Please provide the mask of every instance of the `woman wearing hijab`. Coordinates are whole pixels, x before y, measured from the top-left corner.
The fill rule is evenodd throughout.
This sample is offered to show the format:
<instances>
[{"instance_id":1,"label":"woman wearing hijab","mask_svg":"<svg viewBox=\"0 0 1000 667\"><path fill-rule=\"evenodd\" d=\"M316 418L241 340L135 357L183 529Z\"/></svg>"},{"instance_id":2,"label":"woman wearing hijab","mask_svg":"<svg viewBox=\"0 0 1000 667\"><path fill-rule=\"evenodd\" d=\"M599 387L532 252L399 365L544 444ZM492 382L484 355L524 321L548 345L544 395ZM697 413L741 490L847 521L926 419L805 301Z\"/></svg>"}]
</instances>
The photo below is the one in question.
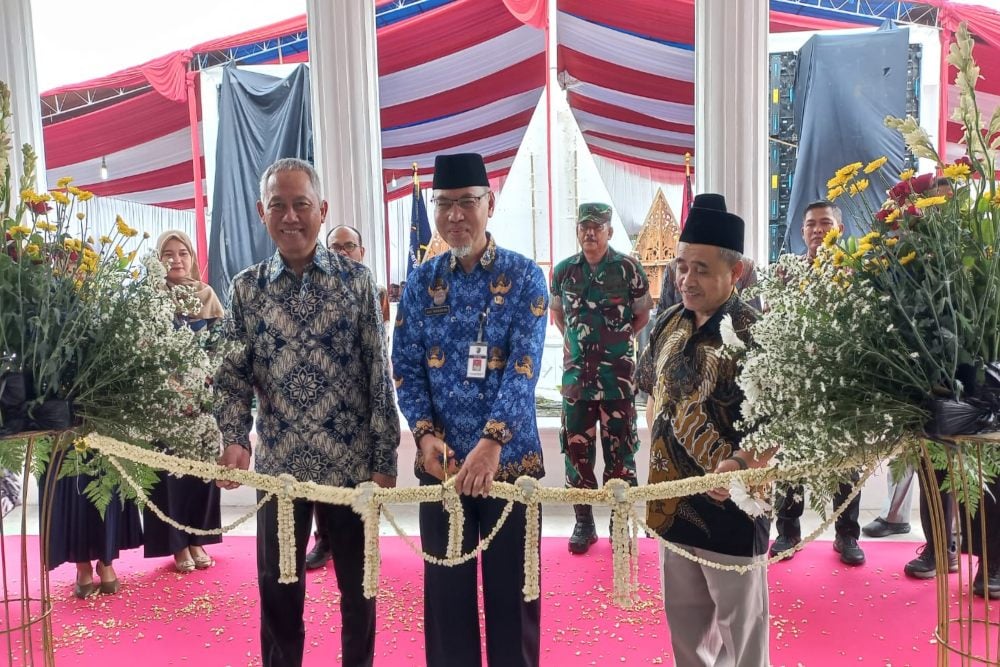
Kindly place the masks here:
<instances>
[{"instance_id":1,"label":"woman wearing hijab","mask_svg":"<svg viewBox=\"0 0 1000 667\"><path fill-rule=\"evenodd\" d=\"M166 280L169 290L182 286L192 288L201 302L201 309L198 313L178 314L178 326L187 326L196 331L209 330L225 314L222 305L212 288L197 278L197 262L192 242L188 235L178 230L170 230L162 233L157 242L157 252L167 271ZM213 483L189 476L178 477L161 471L160 478L150 495L150 501L172 519L184 525L205 530L218 529L221 525L219 488ZM149 557L173 556L176 570L182 573L210 567L215 563L205 550L204 545L221 543L221 535L195 535L173 528L151 512L147 505L144 511L145 543L144 556Z\"/></svg>"}]
</instances>

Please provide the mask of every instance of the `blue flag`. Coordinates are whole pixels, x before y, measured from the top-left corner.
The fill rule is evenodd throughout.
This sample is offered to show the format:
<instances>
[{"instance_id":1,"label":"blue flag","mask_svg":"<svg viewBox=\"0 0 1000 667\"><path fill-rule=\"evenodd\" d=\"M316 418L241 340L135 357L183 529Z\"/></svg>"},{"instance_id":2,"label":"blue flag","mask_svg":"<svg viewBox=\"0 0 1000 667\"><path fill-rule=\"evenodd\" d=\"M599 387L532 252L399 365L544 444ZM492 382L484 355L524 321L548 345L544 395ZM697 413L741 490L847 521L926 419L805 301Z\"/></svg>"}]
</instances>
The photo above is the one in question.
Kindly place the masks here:
<instances>
[{"instance_id":1,"label":"blue flag","mask_svg":"<svg viewBox=\"0 0 1000 667\"><path fill-rule=\"evenodd\" d=\"M420 264L423 259L431 239L431 231L425 203L420 188L419 179L415 174L413 186L409 252L409 263L407 273Z\"/></svg>"}]
</instances>

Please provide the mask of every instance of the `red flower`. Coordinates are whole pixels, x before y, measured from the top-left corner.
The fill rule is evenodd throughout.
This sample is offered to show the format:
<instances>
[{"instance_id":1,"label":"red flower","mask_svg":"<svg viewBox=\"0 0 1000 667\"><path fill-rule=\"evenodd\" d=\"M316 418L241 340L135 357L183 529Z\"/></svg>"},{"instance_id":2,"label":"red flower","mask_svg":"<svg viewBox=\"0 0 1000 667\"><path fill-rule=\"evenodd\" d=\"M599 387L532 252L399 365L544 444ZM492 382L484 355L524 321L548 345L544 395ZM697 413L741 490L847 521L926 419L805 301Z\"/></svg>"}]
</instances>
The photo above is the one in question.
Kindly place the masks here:
<instances>
[{"instance_id":1,"label":"red flower","mask_svg":"<svg viewBox=\"0 0 1000 667\"><path fill-rule=\"evenodd\" d=\"M44 215L52 209L46 202L42 201L32 203L31 208L32 212L37 215Z\"/></svg>"},{"instance_id":2,"label":"red flower","mask_svg":"<svg viewBox=\"0 0 1000 667\"><path fill-rule=\"evenodd\" d=\"M911 204L906 208L906 215L914 217L921 217L922 215L921 211L915 205Z\"/></svg>"},{"instance_id":3,"label":"red flower","mask_svg":"<svg viewBox=\"0 0 1000 667\"><path fill-rule=\"evenodd\" d=\"M955 160L954 165L964 165L968 166L970 170L973 168L973 164L968 156L963 156Z\"/></svg>"},{"instance_id":4,"label":"red flower","mask_svg":"<svg viewBox=\"0 0 1000 667\"><path fill-rule=\"evenodd\" d=\"M913 194L921 194L934 185L936 179L934 174L928 174L922 174L913 178L909 182Z\"/></svg>"},{"instance_id":5,"label":"red flower","mask_svg":"<svg viewBox=\"0 0 1000 667\"><path fill-rule=\"evenodd\" d=\"M912 192L909 179L906 181L902 181L893 186L889 191L888 194L894 201L898 205L902 205L911 192Z\"/></svg>"},{"instance_id":6,"label":"red flower","mask_svg":"<svg viewBox=\"0 0 1000 667\"><path fill-rule=\"evenodd\" d=\"M874 215L875 219L883 223L890 212L890 209L882 208Z\"/></svg>"}]
</instances>

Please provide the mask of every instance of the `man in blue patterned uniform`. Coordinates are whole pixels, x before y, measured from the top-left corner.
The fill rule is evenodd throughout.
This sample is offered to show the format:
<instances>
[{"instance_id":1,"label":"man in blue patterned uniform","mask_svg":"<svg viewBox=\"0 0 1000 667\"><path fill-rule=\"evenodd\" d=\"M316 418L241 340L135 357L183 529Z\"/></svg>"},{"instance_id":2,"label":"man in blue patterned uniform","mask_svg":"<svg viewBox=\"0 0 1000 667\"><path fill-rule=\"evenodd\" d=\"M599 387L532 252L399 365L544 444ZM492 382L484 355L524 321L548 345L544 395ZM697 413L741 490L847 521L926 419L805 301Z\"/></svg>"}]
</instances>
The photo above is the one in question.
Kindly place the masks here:
<instances>
[{"instance_id":1,"label":"man in blue patterned uniform","mask_svg":"<svg viewBox=\"0 0 1000 667\"><path fill-rule=\"evenodd\" d=\"M464 516L462 551L468 552L493 530L507 502L487 496L493 481L513 481L522 474L538 478L544 475L535 410L535 391L544 343L547 302L546 282L542 271L528 258L498 247L485 228L496 207L482 158L478 154L438 155L433 176L435 222L439 233L452 249L415 269L409 276L396 319L392 360L399 403L417 443L416 473L423 486L451 478L462 497ZM488 664L524 667L539 665L540 601L524 602L525 506L517 503L481 558ZM481 665L476 559L454 568L425 563L425 635L427 664L431 667ZM424 550L435 557L445 557L448 540L448 515L438 503L420 504L420 531Z\"/></svg>"},{"instance_id":2,"label":"man in blue patterned uniform","mask_svg":"<svg viewBox=\"0 0 1000 667\"><path fill-rule=\"evenodd\" d=\"M349 487L370 479L384 487L395 486L399 426L374 278L366 267L327 250L317 239L328 205L320 199L317 173L304 161L287 157L271 165L263 174L258 212L277 248L273 256L235 276L230 295L231 310L225 322L226 336L244 345L226 358L215 376L215 387L221 401L216 415L226 446L219 464L247 470L250 460L251 401L255 392L258 400L256 471L272 475L289 473L298 480ZM304 646L305 550L315 503L297 500L293 505L297 583L279 584L277 503L271 499L257 514L257 564L261 606L261 647L264 667L290 667L301 665ZM351 666L372 665L375 635L375 600L363 596L364 526L350 506L329 506L323 518L341 594L343 663ZM237 488L237 483L218 482L224 488Z\"/></svg>"}]
</instances>

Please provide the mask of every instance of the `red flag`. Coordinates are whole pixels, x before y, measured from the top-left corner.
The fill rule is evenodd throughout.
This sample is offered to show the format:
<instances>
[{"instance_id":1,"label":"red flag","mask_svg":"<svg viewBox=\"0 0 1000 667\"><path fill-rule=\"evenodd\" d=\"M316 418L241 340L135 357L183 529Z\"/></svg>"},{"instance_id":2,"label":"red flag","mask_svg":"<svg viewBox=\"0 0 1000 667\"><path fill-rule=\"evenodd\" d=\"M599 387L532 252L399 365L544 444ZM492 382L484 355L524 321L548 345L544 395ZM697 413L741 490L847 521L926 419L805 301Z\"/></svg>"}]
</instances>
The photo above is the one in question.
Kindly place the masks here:
<instances>
[{"instance_id":1,"label":"red flag","mask_svg":"<svg viewBox=\"0 0 1000 667\"><path fill-rule=\"evenodd\" d=\"M691 152L685 153L685 179L680 220L680 227L682 231L694 198L691 176Z\"/></svg>"}]
</instances>

